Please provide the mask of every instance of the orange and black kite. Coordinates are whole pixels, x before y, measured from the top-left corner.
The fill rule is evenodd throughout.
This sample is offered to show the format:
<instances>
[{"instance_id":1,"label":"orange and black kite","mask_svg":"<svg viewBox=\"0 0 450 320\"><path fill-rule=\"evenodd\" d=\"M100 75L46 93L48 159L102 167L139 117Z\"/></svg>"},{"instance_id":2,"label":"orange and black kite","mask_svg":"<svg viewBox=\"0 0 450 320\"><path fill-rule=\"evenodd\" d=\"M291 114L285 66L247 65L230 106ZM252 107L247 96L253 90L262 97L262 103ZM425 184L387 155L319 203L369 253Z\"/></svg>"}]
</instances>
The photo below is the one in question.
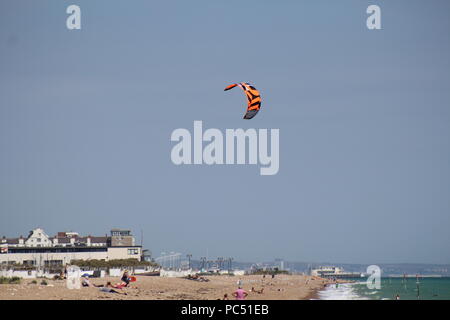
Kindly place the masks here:
<instances>
[{"instance_id":1,"label":"orange and black kite","mask_svg":"<svg viewBox=\"0 0 450 320\"><path fill-rule=\"evenodd\" d=\"M260 109L261 105L261 98L258 90L254 87L248 83L240 82L242 83L238 83L227 86L224 90L225 91L229 90L237 86L239 86L245 93L247 97L248 103L247 111L245 115L244 114L244 119L251 119L257 114Z\"/></svg>"}]
</instances>

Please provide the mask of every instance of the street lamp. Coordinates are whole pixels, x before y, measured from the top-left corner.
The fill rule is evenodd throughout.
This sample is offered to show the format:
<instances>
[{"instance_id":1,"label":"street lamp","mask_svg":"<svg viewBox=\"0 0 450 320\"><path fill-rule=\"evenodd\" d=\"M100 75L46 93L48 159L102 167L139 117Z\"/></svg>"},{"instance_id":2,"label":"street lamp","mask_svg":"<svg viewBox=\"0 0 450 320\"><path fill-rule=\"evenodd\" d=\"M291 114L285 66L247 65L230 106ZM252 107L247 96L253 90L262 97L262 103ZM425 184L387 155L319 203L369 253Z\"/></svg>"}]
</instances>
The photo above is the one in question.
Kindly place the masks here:
<instances>
[{"instance_id":1,"label":"street lamp","mask_svg":"<svg viewBox=\"0 0 450 320\"><path fill-rule=\"evenodd\" d=\"M200 259L202 263L201 264L201 269L204 269L205 267L206 257L201 257Z\"/></svg>"},{"instance_id":2,"label":"street lamp","mask_svg":"<svg viewBox=\"0 0 450 320\"><path fill-rule=\"evenodd\" d=\"M188 254L186 255L188 259L188 268L190 271L191 267L191 260L192 254Z\"/></svg>"},{"instance_id":3,"label":"street lamp","mask_svg":"<svg viewBox=\"0 0 450 320\"><path fill-rule=\"evenodd\" d=\"M232 269L232 264L233 258L231 257L229 257L228 261L229 259L229 271L233 270Z\"/></svg>"}]
</instances>

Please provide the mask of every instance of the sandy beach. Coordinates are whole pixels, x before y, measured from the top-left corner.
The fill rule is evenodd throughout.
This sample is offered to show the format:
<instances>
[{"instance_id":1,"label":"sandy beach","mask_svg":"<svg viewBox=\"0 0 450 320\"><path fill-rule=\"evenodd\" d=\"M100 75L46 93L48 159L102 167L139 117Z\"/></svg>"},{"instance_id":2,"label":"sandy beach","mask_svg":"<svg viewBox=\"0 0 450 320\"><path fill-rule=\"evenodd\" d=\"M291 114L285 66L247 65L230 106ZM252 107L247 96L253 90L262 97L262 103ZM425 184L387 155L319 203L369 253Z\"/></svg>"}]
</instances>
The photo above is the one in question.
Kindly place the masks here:
<instances>
[{"instance_id":1,"label":"sandy beach","mask_svg":"<svg viewBox=\"0 0 450 320\"><path fill-rule=\"evenodd\" d=\"M242 279L243 289L249 293L248 300L290 300L311 299L315 297L318 290L322 289L330 280L300 275L279 275L273 279L269 277L264 278L260 275L249 275L240 277L234 276L213 276L205 277L209 282L201 282L179 278L172 278L141 276L137 276L132 288L127 288L117 291L126 292L128 295L101 292L99 288L93 287L83 287L79 289L67 289L65 280L46 280L48 285L40 285L42 279L37 279L37 284L33 284L31 279L23 279L20 284L0 284L0 300L93 300L97 299L102 300L106 299L111 300L213 300L222 299L225 293L232 300L232 294L237 287L237 280ZM91 279L91 283L101 285L110 280L113 284L120 282L118 277L106 277ZM259 291L264 288L263 293L251 292L252 287Z\"/></svg>"}]
</instances>

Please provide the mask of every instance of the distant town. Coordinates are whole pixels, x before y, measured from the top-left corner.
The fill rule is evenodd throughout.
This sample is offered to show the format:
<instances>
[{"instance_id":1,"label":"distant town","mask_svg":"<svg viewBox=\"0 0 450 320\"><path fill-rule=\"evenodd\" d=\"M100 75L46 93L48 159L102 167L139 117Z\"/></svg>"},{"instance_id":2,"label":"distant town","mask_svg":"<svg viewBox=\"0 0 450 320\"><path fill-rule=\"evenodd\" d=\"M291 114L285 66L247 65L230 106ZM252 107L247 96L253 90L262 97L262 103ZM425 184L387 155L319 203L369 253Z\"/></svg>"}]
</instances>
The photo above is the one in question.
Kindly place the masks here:
<instances>
[{"instance_id":1,"label":"distant town","mask_svg":"<svg viewBox=\"0 0 450 320\"><path fill-rule=\"evenodd\" d=\"M173 252L161 253L160 257L152 257L149 250L143 249L142 244L137 244L131 230L123 229L111 229L107 235L81 235L77 232L69 231L59 232L53 236L47 235L43 228L34 228L26 237L20 236L13 238L0 237L0 269L23 268L30 268L41 269L50 268L54 269L61 268L74 262L93 268L107 265L106 263L116 261L126 261L121 264L131 264L130 260L136 262L132 264L151 266L166 270L178 271L185 270L198 270L204 272L219 273L235 271L250 273L261 272L286 272L290 273L323 275L327 273L344 277L354 277L365 274L368 265L362 264L343 264L327 262L318 263L310 262L293 262L278 258L268 262L242 262L236 261L231 257L219 257L215 258L205 257L194 257L189 253L184 254ZM403 264L378 264L382 271L382 276L391 277L410 275L445 277L450 276L450 265L426 264Z\"/></svg>"},{"instance_id":2,"label":"distant town","mask_svg":"<svg viewBox=\"0 0 450 320\"><path fill-rule=\"evenodd\" d=\"M38 267L64 265L69 264L74 260L101 260L106 261L116 259L135 259L139 261L145 259L144 252L141 245L136 244L130 230L114 229L110 230L110 235L98 236L82 236L75 232L59 232L54 236L48 236L42 228L37 228L30 231L27 237L20 236L16 238L7 238L3 236L0 241L0 265L25 265Z\"/></svg>"}]
</instances>

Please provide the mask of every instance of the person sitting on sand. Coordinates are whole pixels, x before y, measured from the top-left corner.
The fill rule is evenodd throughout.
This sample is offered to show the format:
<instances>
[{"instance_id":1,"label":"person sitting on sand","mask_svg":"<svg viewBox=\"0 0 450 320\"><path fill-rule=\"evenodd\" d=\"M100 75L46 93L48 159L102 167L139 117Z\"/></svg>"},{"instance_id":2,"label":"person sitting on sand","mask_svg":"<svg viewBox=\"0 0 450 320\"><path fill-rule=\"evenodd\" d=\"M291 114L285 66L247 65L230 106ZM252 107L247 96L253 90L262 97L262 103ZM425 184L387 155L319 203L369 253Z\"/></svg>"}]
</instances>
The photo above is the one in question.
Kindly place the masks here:
<instances>
[{"instance_id":1,"label":"person sitting on sand","mask_svg":"<svg viewBox=\"0 0 450 320\"><path fill-rule=\"evenodd\" d=\"M112 282L107 282L106 286L100 288L101 293L102 292L109 293L113 293L127 295L127 293L125 292L120 292L114 289L111 283Z\"/></svg>"},{"instance_id":2,"label":"person sitting on sand","mask_svg":"<svg viewBox=\"0 0 450 320\"><path fill-rule=\"evenodd\" d=\"M233 293L233 295L236 299L237 300L245 300L245 299L248 295L248 293L239 286L237 290Z\"/></svg>"},{"instance_id":3,"label":"person sitting on sand","mask_svg":"<svg viewBox=\"0 0 450 320\"><path fill-rule=\"evenodd\" d=\"M223 300L229 300L228 295L226 292L223 297Z\"/></svg>"},{"instance_id":4,"label":"person sitting on sand","mask_svg":"<svg viewBox=\"0 0 450 320\"><path fill-rule=\"evenodd\" d=\"M121 281L125 283L126 285L124 286L128 286L131 280L131 278L130 278L127 270L125 270L122 276Z\"/></svg>"},{"instance_id":5,"label":"person sitting on sand","mask_svg":"<svg viewBox=\"0 0 450 320\"><path fill-rule=\"evenodd\" d=\"M89 287L93 286L90 282L88 278L89 277L83 277L81 281L81 285L84 287Z\"/></svg>"}]
</instances>

